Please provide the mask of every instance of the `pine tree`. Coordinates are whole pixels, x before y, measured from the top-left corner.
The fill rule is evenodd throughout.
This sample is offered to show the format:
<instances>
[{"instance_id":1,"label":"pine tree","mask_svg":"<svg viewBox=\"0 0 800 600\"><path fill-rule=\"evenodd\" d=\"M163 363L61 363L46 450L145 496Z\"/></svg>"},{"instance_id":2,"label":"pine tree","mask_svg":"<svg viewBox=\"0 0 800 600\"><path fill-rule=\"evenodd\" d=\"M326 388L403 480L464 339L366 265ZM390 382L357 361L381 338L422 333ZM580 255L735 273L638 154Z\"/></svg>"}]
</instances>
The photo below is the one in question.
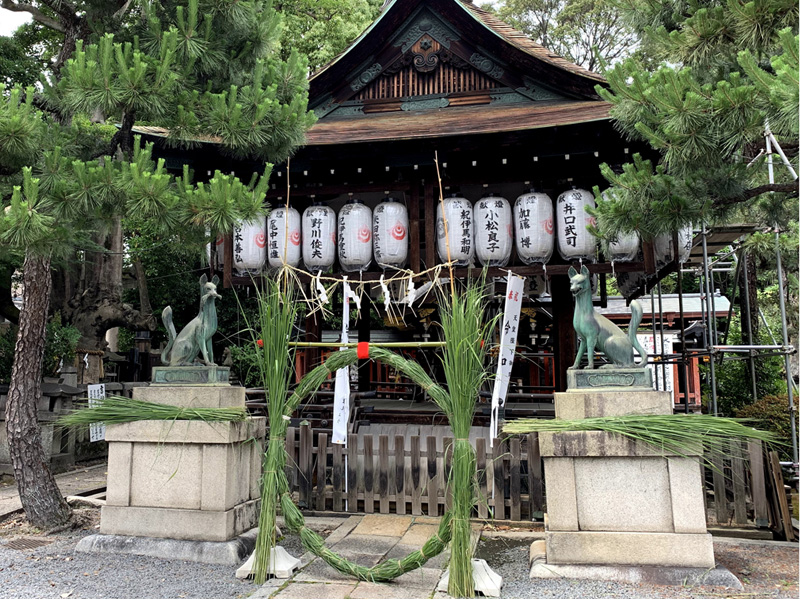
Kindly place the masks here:
<instances>
[{"instance_id":1,"label":"pine tree","mask_svg":"<svg viewBox=\"0 0 800 600\"><path fill-rule=\"evenodd\" d=\"M66 59L57 61L41 96L15 87L0 101L0 175L13 185L10 202L0 221L0 241L23 257L24 292L17 347L7 405L7 427L11 456L23 506L30 521L41 528L61 524L70 514L51 477L41 450L36 411L39 398L44 329L48 313L52 262L95 244L112 251L96 253L92 270L93 284L73 308L74 322L91 335L93 326L98 337L125 317L120 313L123 216L145 224L152 231L230 231L234 223L261 215L272 162L284 160L301 141L314 116L307 112L306 62L293 52L283 61L277 56L280 22L268 1L190 0L185 4L177 2L105 3L36 2L44 20L70 21L62 13L70 10L79 23L88 15L102 13L93 26L107 31L95 36L77 26L65 33L64 44L75 46ZM246 181L218 172L206 183L194 183L188 167L177 179L165 171L164 160L152 161L151 148L142 146L131 131L136 122L144 120L170 128L169 143L189 147L202 135L216 135L231 154L268 164ZM108 140L102 127L81 126L89 117L116 120L120 127ZM115 14L108 11L111 4L118 4Z\"/></svg>"},{"instance_id":2,"label":"pine tree","mask_svg":"<svg viewBox=\"0 0 800 600\"><path fill-rule=\"evenodd\" d=\"M597 90L613 106L611 114L617 128L628 138L646 141L660 154L656 164L637 156L617 174L604 164L602 173L612 186L604 197L598 196L597 229L606 239L620 232L638 231L644 240L679 230L682 225L722 222L735 217L744 209L770 227L796 217L797 183L774 154L776 183L768 184L765 156L757 157L763 147L766 122L797 168L798 128L798 70L797 3L792 0L719 1L621 0L632 25L641 33L645 52L661 63L656 70L646 70L636 58L622 62L605 72L611 88Z\"/></svg>"}]
</instances>

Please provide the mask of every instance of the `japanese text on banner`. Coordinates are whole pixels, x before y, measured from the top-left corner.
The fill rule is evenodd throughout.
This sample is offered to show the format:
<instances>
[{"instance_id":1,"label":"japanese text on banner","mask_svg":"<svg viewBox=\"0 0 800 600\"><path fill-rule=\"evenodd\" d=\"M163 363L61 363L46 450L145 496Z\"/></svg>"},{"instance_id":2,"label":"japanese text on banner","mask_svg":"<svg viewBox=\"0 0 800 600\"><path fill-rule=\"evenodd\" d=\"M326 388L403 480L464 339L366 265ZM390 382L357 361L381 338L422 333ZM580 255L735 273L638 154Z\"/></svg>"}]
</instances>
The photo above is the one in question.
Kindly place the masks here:
<instances>
[{"instance_id":1,"label":"japanese text on banner","mask_svg":"<svg viewBox=\"0 0 800 600\"><path fill-rule=\"evenodd\" d=\"M333 426L332 431L332 443L346 445L347 439L347 428L349 413L350 382L349 377L349 367L344 367L337 370L335 378ZM343 305L342 322L341 343L346 345L349 341L349 323L350 319L349 304L351 292L346 277L343 282ZM346 350L344 346L339 351Z\"/></svg>"},{"instance_id":2,"label":"japanese text on banner","mask_svg":"<svg viewBox=\"0 0 800 600\"><path fill-rule=\"evenodd\" d=\"M501 334L500 349L498 360L498 367L493 390L490 429L491 436L490 441L497 437L500 411L504 406L512 368L517 341L524 284L524 278L515 275L508 271L507 286Z\"/></svg>"},{"instance_id":3,"label":"japanese text on banner","mask_svg":"<svg viewBox=\"0 0 800 600\"><path fill-rule=\"evenodd\" d=\"M89 407L93 407L99 405L98 400L106 398L105 388L105 384L91 384L87 386L88 403ZM90 442L100 441L105 439L105 423L93 423L89 425L90 438Z\"/></svg>"}]
</instances>

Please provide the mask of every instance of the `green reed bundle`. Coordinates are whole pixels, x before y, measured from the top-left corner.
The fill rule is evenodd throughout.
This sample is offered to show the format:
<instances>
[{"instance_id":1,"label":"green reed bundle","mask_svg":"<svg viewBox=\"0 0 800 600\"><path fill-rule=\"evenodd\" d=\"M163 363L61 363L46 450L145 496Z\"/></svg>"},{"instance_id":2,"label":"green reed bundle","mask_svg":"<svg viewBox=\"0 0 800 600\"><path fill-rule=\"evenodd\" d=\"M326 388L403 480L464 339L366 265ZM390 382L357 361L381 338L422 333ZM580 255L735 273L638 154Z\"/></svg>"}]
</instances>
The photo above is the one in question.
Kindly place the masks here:
<instances>
[{"instance_id":1,"label":"green reed bundle","mask_svg":"<svg viewBox=\"0 0 800 600\"><path fill-rule=\"evenodd\" d=\"M250 323L245 316L247 326L258 349L257 364L261 382L267 397L269 433L262 474L261 485L262 492L258 534L255 547L254 578L257 583L263 583L269 575L271 551L275 546L278 476L285 466L285 452L284 443L286 428L285 415L290 415L292 410L287 409L287 399L293 371L293 349L288 345L297 314L297 299L289 282L284 290L273 280L265 279L263 289L257 289L258 313L256 322Z\"/></svg>"},{"instance_id":2,"label":"green reed bundle","mask_svg":"<svg viewBox=\"0 0 800 600\"><path fill-rule=\"evenodd\" d=\"M669 415L632 415L566 420L519 419L505 423L503 431L509 434L523 434L533 432L555 432L602 431L632 439L646 444L658 452L667 455L696 456L703 450L713 453L728 454L732 439L761 441L771 445L781 443L775 434L751 428L746 420L700 414L689 415L673 414ZM714 468L704 456L705 463Z\"/></svg>"},{"instance_id":3,"label":"green reed bundle","mask_svg":"<svg viewBox=\"0 0 800 600\"><path fill-rule=\"evenodd\" d=\"M95 400L96 404L92 406L85 404L73 411L62 416L56 421L56 425L63 427L85 426L94 423L103 423L107 425L120 424L145 420L162 420L166 421L185 420L203 421L208 423L221 422L237 422L244 421L247 415L244 408L200 408L182 407L132 399L119 396L110 396L106 398Z\"/></svg>"},{"instance_id":4,"label":"green reed bundle","mask_svg":"<svg viewBox=\"0 0 800 600\"><path fill-rule=\"evenodd\" d=\"M452 530L448 593L454 597L472 597L474 593L473 585L470 518L476 501L475 487L476 479L476 456L468 438L479 391L488 376L485 364L488 341L494 326L494 320L484 321L485 296L482 282L471 283L461 292L455 292L449 297L443 297L440 301L440 319L445 345L442 355L443 368L447 382L447 394L434 399L446 414L454 434L452 468L448 484L452 493Z\"/></svg>"}]
</instances>

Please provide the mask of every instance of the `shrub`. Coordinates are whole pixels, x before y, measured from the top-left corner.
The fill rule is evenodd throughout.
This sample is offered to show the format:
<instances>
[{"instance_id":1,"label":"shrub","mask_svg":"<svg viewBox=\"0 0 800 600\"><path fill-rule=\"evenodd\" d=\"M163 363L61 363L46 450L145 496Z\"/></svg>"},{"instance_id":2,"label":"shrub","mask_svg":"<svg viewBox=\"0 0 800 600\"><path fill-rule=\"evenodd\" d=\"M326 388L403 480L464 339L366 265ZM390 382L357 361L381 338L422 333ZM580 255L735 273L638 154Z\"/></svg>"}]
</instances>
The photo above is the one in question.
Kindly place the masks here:
<instances>
[{"instance_id":1,"label":"shrub","mask_svg":"<svg viewBox=\"0 0 800 600\"><path fill-rule=\"evenodd\" d=\"M231 368L238 378L241 384L246 387L261 387L262 383L260 374L257 349L254 345L245 343L241 346L233 345L229 346L232 364Z\"/></svg>"},{"instance_id":2,"label":"shrub","mask_svg":"<svg viewBox=\"0 0 800 600\"><path fill-rule=\"evenodd\" d=\"M57 376L63 358L63 365L70 366L74 360L78 342L81 336L80 331L72 326L62 324L60 313L56 314L47 324L42 375L46 377L51 376ZM17 328L12 325L4 329L0 329L0 384L6 384L10 382L17 332Z\"/></svg>"},{"instance_id":3,"label":"shrub","mask_svg":"<svg viewBox=\"0 0 800 600\"><path fill-rule=\"evenodd\" d=\"M752 419L759 428L773 432L779 436L788 445L780 447L779 451L782 460L791 460L791 422L787 395L766 395L755 402L736 411L735 416L739 418ZM795 426L798 427L797 415Z\"/></svg>"}]
</instances>

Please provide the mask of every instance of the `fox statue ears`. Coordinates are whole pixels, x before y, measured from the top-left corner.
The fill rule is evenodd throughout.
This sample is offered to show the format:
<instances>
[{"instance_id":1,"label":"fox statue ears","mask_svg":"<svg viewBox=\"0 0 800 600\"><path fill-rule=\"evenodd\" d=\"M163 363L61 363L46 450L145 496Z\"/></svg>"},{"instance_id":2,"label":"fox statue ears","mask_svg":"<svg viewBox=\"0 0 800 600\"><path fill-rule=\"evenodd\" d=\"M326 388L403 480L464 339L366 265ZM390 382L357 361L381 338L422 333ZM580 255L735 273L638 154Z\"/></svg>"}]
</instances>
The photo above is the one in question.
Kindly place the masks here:
<instances>
[{"instance_id":1,"label":"fox statue ears","mask_svg":"<svg viewBox=\"0 0 800 600\"><path fill-rule=\"evenodd\" d=\"M207 275L204 273L200 278L199 283L200 281L201 296L205 291L204 287L208 281ZM216 287L220 280L218 276L214 275L211 281Z\"/></svg>"},{"instance_id":2,"label":"fox statue ears","mask_svg":"<svg viewBox=\"0 0 800 600\"><path fill-rule=\"evenodd\" d=\"M584 264L583 266L582 264L580 274L588 278L590 274L588 269ZM570 278L575 277L578 273L574 267L570 267L568 273L568 274Z\"/></svg>"}]
</instances>

